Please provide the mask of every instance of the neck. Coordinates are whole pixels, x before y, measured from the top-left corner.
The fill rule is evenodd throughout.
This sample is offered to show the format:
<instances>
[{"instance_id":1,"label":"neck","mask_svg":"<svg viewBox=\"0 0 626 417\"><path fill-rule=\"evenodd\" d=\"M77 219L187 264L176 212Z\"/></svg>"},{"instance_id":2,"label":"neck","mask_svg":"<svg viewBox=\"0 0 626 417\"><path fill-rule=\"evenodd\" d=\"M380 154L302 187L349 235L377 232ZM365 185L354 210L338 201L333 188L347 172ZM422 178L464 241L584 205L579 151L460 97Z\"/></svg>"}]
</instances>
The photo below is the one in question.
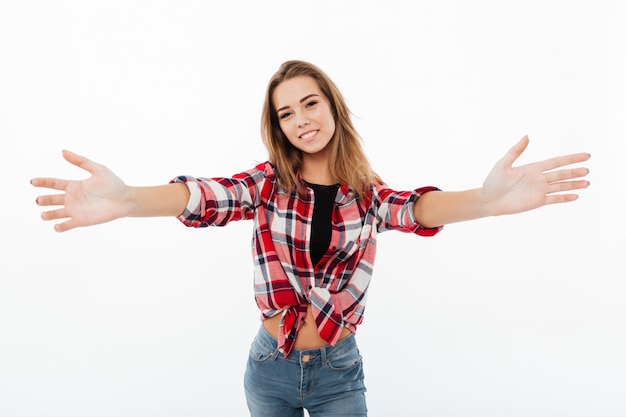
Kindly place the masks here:
<instances>
[{"instance_id":1,"label":"neck","mask_svg":"<svg viewBox=\"0 0 626 417\"><path fill-rule=\"evenodd\" d=\"M301 173L304 180L310 183L322 185L332 185L338 181L330 175L329 160L326 158L316 158L315 155L304 155Z\"/></svg>"}]
</instances>

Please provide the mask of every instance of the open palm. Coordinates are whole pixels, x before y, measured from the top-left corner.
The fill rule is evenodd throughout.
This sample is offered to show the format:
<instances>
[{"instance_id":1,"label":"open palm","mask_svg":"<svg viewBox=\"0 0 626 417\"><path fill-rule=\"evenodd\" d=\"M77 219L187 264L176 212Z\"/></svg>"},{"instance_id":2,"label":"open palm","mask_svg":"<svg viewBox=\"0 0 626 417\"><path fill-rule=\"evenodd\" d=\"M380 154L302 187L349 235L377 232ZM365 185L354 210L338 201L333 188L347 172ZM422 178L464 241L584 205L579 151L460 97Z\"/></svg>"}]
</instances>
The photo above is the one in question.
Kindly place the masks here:
<instances>
[{"instance_id":1,"label":"open palm","mask_svg":"<svg viewBox=\"0 0 626 417\"><path fill-rule=\"evenodd\" d=\"M63 151L63 156L67 161L91 174L90 178L83 180L68 180L53 178L35 178L31 182L34 186L64 191L64 193L39 196L36 203L42 206L62 206L59 208L42 213L42 218L46 220L69 219L54 226L56 231L65 231L77 227L88 226L107 222L127 215L129 210L128 205L128 189L124 182L107 168L84 157L68 151Z\"/></svg>"},{"instance_id":2,"label":"open palm","mask_svg":"<svg viewBox=\"0 0 626 417\"><path fill-rule=\"evenodd\" d=\"M587 168L558 168L588 160L590 154L582 153L556 157L516 167L511 166L528 146L528 137L526 136L513 146L501 160L497 162L483 183L483 196L489 203L492 215L512 214L530 210L549 204L568 202L576 199L578 195L563 192L584 188L589 185L588 181L577 179L585 176L588 172Z\"/></svg>"}]
</instances>

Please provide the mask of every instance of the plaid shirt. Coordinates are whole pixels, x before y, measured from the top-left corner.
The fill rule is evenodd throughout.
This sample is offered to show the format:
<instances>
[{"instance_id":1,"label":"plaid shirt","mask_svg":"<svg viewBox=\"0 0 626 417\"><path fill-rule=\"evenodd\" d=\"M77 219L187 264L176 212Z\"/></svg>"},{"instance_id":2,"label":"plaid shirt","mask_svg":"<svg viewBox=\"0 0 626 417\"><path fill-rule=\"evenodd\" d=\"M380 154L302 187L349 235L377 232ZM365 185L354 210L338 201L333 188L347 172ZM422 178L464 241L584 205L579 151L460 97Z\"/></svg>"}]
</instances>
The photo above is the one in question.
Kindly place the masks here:
<instances>
[{"instance_id":1,"label":"plaid shirt","mask_svg":"<svg viewBox=\"0 0 626 417\"><path fill-rule=\"evenodd\" d=\"M332 216L332 234L328 251L316 265L312 265L309 249L314 198L313 189L307 188L304 196L287 191L279 185L272 164L266 162L230 178L196 178L183 175L172 180L186 184L191 194L187 207L179 219L189 227L223 226L234 220L254 219L252 248L254 263L254 290L256 302L261 311L262 320L282 313L279 329L278 347L286 358L292 349L300 324L304 320L310 303L320 336L332 346L337 342L343 326L354 332L362 320L375 257L377 232L396 230L427 236L435 235L441 228L422 228L414 219L413 204L421 194L438 188L425 187L411 191L400 192L392 190L381 184L373 184L366 200L359 200L347 184L340 185L336 196Z\"/></svg>"}]
</instances>

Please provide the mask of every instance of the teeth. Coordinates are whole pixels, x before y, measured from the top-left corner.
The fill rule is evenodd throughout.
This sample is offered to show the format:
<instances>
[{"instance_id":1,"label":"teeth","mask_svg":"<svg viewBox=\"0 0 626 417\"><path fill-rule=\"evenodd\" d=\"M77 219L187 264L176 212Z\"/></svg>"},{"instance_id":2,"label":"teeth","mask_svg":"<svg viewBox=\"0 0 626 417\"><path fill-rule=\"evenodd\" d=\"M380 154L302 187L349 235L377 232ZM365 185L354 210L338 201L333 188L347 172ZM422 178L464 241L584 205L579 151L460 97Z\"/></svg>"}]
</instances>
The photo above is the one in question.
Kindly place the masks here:
<instances>
[{"instance_id":1,"label":"teeth","mask_svg":"<svg viewBox=\"0 0 626 417\"><path fill-rule=\"evenodd\" d=\"M316 131L311 131L301 136L302 139L309 139L313 137L316 133Z\"/></svg>"}]
</instances>

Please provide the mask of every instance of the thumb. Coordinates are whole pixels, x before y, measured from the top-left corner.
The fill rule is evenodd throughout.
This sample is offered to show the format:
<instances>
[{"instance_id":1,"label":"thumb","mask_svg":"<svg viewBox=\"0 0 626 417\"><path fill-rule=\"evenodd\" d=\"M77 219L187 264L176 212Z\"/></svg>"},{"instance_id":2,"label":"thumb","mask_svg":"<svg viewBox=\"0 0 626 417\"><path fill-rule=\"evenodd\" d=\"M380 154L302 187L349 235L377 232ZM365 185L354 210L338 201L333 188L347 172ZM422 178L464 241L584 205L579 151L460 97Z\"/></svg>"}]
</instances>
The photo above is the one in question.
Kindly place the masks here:
<instances>
[{"instance_id":1,"label":"thumb","mask_svg":"<svg viewBox=\"0 0 626 417\"><path fill-rule=\"evenodd\" d=\"M527 135L525 136L512 147L511 147L500 161L500 163L510 168L513 164L525 150L529 143L529 139Z\"/></svg>"},{"instance_id":2,"label":"thumb","mask_svg":"<svg viewBox=\"0 0 626 417\"><path fill-rule=\"evenodd\" d=\"M68 150L63 150L62 154L65 160L74 165L92 174L93 174L96 169L97 164L85 157L75 153Z\"/></svg>"}]
</instances>

